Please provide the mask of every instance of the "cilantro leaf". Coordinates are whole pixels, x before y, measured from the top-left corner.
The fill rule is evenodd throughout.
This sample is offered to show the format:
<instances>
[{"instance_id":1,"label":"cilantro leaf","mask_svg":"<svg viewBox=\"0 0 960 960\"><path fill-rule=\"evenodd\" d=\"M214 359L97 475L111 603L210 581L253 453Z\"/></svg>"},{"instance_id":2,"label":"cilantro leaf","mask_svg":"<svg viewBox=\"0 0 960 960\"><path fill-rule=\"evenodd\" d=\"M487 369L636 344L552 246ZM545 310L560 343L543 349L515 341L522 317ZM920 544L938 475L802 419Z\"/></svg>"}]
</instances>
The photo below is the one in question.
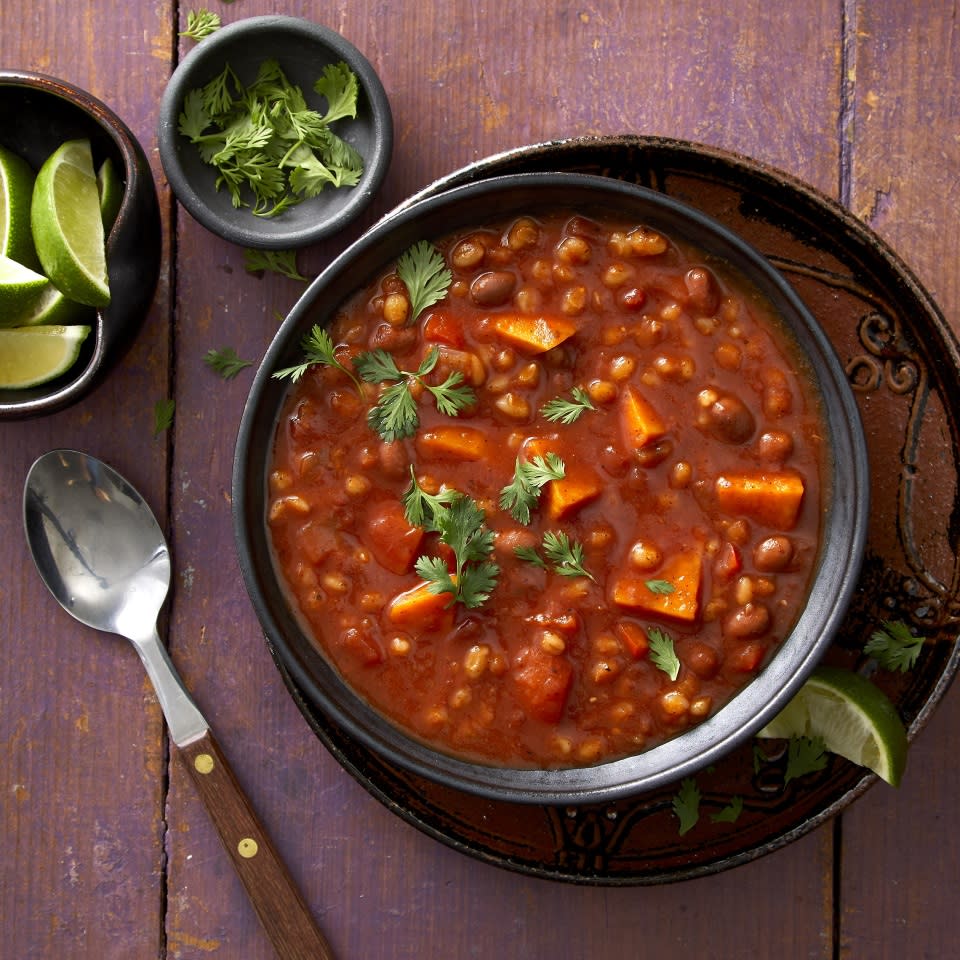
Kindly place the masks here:
<instances>
[{"instance_id":1,"label":"cilantro leaf","mask_svg":"<svg viewBox=\"0 0 960 960\"><path fill-rule=\"evenodd\" d=\"M907 672L914 666L924 645L924 637L914 636L907 625L901 621L885 621L880 629L874 632L864 648L866 654L875 658L882 668L893 671Z\"/></svg>"},{"instance_id":2,"label":"cilantro leaf","mask_svg":"<svg viewBox=\"0 0 960 960\"><path fill-rule=\"evenodd\" d=\"M685 778L681 783L679 791L672 800L673 811L680 822L679 833L682 837L693 828L699 820L700 812L701 793L693 778Z\"/></svg>"},{"instance_id":3,"label":"cilantro leaf","mask_svg":"<svg viewBox=\"0 0 960 960\"><path fill-rule=\"evenodd\" d=\"M440 541L453 549L455 570L451 572L443 558L422 556L418 558L415 568L432 593L451 593L451 603L459 602L468 608L479 607L489 598L497 582L499 567L487 558L493 552L494 536L492 531L485 527L485 513L473 499L458 491L450 490L432 496L421 488L411 467L411 484L402 498L408 521L439 534Z\"/></svg>"},{"instance_id":4,"label":"cilantro leaf","mask_svg":"<svg viewBox=\"0 0 960 960\"><path fill-rule=\"evenodd\" d=\"M377 403L368 411L367 420L370 427L387 443L413 436L419 423L419 414L407 380L403 378L400 382L392 384L383 390Z\"/></svg>"},{"instance_id":5,"label":"cilantro leaf","mask_svg":"<svg viewBox=\"0 0 960 960\"><path fill-rule=\"evenodd\" d=\"M307 282L308 278L299 272L296 262L296 250L266 250L247 248L243 252L245 270L250 273L265 271L274 272L294 280Z\"/></svg>"},{"instance_id":6,"label":"cilantro leaf","mask_svg":"<svg viewBox=\"0 0 960 960\"><path fill-rule=\"evenodd\" d=\"M594 580L593 575L588 572L583 565L584 557L582 544L575 541L571 542L567 534L563 531L557 532L549 531L543 535L543 547L546 557L553 565L555 572L561 575L570 577L581 576Z\"/></svg>"},{"instance_id":7,"label":"cilantro leaf","mask_svg":"<svg viewBox=\"0 0 960 960\"><path fill-rule=\"evenodd\" d=\"M592 410L596 409L590 400L588 394L583 388L578 386L571 389L572 399L568 400L561 397L554 398L546 403L541 407L541 414L547 419L554 422L558 421L568 425L574 422L587 410Z\"/></svg>"},{"instance_id":8,"label":"cilantro leaf","mask_svg":"<svg viewBox=\"0 0 960 960\"><path fill-rule=\"evenodd\" d=\"M357 113L358 81L356 76L344 61L336 64L330 64L325 67L320 78L314 83L314 90L326 98L328 106L324 119L327 124L346 117L355 118Z\"/></svg>"},{"instance_id":9,"label":"cilantro leaf","mask_svg":"<svg viewBox=\"0 0 960 960\"><path fill-rule=\"evenodd\" d=\"M172 426L175 410L175 401L169 398L158 401L154 407L154 436L157 436Z\"/></svg>"},{"instance_id":10,"label":"cilantro leaf","mask_svg":"<svg viewBox=\"0 0 960 960\"><path fill-rule=\"evenodd\" d=\"M306 357L305 362L275 371L271 376L276 379L290 378L295 384L310 367L316 364L332 367L339 370L351 379L362 395L362 388L354 373L337 359L335 355L335 346L328 332L317 323L312 328L310 333L303 338L301 345Z\"/></svg>"},{"instance_id":11,"label":"cilantro leaf","mask_svg":"<svg viewBox=\"0 0 960 960\"><path fill-rule=\"evenodd\" d=\"M251 365L253 361L240 359L233 347L224 347L219 350L211 349L204 355L204 362L225 380L231 379L238 375L241 370Z\"/></svg>"},{"instance_id":12,"label":"cilantro leaf","mask_svg":"<svg viewBox=\"0 0 960 960\"><path fill-rule=\"evenodd\" d=\"M667 580L652 579L645 581L645 585L650 592L657 595L668 595L675 592L675 586Z\"/></svg>"},{"instance_id":13,"label":"cilantro leaf","mask_svg":"<svg viewBox=\"0 0 960 960\"><path fill-rule=\"evenodd\" d=\"M514 548L514 555L519 559L545 570L548 569L546 561L540 556L535 547L529 547L519 546Z\"/></svg>"},{"instance_id":14,"label":"cilantro leaf","mask_svg":"<svg viewBox=\"0 0 960 960\"><path fill-rule=\"evenodd\" d=\"M562 479L565 475L565 466L562 460L557 454L550 452L545 456L535 456L530 462L516 457L513 481L501 490L499 504L501 509L508 511L516 521L524 525L530 524L531 511L538 501L543 486L551 480Z\"/></svg>"},{"instance_id":15,"label":"cilantro leaf","mask_svg":"<svg viewBox=\"0 0 960 960\"><path fill-rule=\"evenodd\" d=\"M741 814L743 809L743 798L740 796L734 796L729 803L722 809L711 814L709 819L714 823L735 823Z\"/></svg>"},{"instance_id":16,"label":"cilantro leaf","mask_svg":"<svg viewBox=\"0 0 960 960\"><path fill-rule=\"evenodd\" d=\"M787 765L784 776L784 784L804 775L824 769L829 759L826 750L824 740L819 737L792 737L788 743Z\"/></svg>"},{"instance_id":17,"label":"cilantro leaf","mask_svg":"<svg viewBox=\"0 0 960 960\"><path fill-rule=\"evenodd\" d=\"M220 28L221 22L219 15L206 9L188 12L187 16L186 29L179 34L199 42Z\"/></svg>"},{"instance_id":18,"label":"cilantro leaf","mask_svg":"<svg viewBox=\"0 0 960 960\"><path fill-rule=\"evenodd\" d=\"M436 303L444 297L452 281L452 274L439 250L432 244L426 241L420 241L402 253L397 262L397 274L406 286L410 300L411 312L408 324L414 323L424 309Z\"/></svg>"},{"instance_id":19,"label":"cilantro leaf","mask_svg":"<svg viewBox=\"0 0 960 960\"><path fill-rule=\"evenodd\" d=\"M658 628L651 628L648 632L648 637L651 660L657 668L667 674L671 681L676 681L680 670L680 662L676 655L672 638Z\"/></svg>"}]
</instances>

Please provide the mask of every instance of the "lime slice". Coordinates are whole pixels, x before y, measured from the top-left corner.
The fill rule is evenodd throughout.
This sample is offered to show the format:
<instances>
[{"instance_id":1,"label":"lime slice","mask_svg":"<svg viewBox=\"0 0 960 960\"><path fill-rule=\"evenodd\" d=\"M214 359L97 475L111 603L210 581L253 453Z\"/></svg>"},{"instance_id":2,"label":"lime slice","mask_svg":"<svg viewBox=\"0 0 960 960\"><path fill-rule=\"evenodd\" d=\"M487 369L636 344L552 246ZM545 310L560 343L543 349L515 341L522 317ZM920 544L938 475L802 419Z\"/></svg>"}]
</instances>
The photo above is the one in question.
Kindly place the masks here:
<instances>
[{"instance_id":1,"label":"lime slice","mask_svg":"<svg viewBox=\"0 0 960 960\"><path fill-rule=\"evenodd\" d=\"M31 268L39 266L31 233L30 218L30 207L34 184L34 174L28 163L18 155L0 146L0 254L18 261Z\"/></svg>"},{"instance_id":2,"label":"lime slice","mask_svg":"<svg viewBox=\"0 0 960 960\"><path fill-rule=\"evenodd\" d=\"M10 315L9 322L4 323L0 317L0 326L62 325L93 322L94 308L79 304L67 298L53 285L49 284L21 310Z\"/></svg>"},{"instance_id":3,"label":"lime slice","mask_svg":"<svg viewBox=\"0 0 960 960\"><path fill-rule=\"evenodd\" d=\"M21 315L28 310L44 289L49 287L48 279L16 261L0 254L0 326L8 326L17 324Z\"/></svg>"},{"instance_id":4,"label":"lime slice","mask_svg":"<svg viewBox=\"0 0 960 960\"><path fill-rule=\"evenodd\" d=\"M118 174L111 158L107 157L97 172L97 182L101 217L105 234L108 234L115 221L122 202L124 189L123 183Z\"/></svg>"},{"instance_id":5,"label":"lime slice","mask_svg":"<svg viewBox=\"0 0 960 960\"><path fill-rule=\"evenodd\" d=\"M31 223L38 256L47 276L66 296L79 303L100 307L110 302L100 201L89 140L75 140L64 143L44 163L37 175L31 206Z\"/></svg>"},{"instance_id":6,"label":"lime slice","mask_svg":"<svg viewBox=\"0 0 960 960\"><path fill-rule=\"evenodd\" d=\"M83 340L89 335L91 328L86 325L54 325L0 330L0 388L20 389L42 384L66 372L76 362Z\"/></svg>"},{"instance_id":7,"label":"lime slice","mask_svg":"<svg viewBox=\"0 0 960 960\"><path fill-rule=\"evenodd\" d=\"M757 734L763 738L820 737L828 750L873 771L890 784L899 786L906 764L908 742L905 727L889 698L871 682L853 671L830 667L821 667L816 669L796 695L780 714Z\"/></svg>"}]
</instances>

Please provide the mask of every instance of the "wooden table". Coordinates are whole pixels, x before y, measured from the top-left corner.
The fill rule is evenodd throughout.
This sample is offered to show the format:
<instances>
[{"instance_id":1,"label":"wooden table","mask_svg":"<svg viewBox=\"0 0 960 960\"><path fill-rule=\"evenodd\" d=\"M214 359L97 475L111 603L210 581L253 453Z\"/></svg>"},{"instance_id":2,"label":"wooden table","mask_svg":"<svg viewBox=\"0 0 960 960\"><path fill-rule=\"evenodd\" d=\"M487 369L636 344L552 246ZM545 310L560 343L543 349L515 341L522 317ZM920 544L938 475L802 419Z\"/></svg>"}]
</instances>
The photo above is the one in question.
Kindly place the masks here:
<instances>
[{"instance_id":1,"label":"wooden table","mask_svg":"<svg viewBox=\"0 0 960 960\"><path fill-rule=\"evenodd\" d=\"M241 250L208 234L173 202L156 155L157 105L168 76L191 42L179 36L189 4L92 1L66 6L52 0L4 0L0 66L48 73L84 87L110 104L143 143L156 176L164 222L164 254L158 291L141 335L120 368L82 405L46 419L0 425L0 615L4 652L0 674L0 952L3 958L268 958L269 947L187 778L170 762L160 710L132 649L117 639L81 628L54 603L34 572L21 535L21 491L28 464L52 446L74 446L101 456L130 478L152 504L169 534L176 570L166 634L171 654L214 728L340 958L601 958L654 957L939 958L957 955L960 927L956 899L960 837L954 818L960 781L960 699L949 695L914 745L902 789L876 786L841 816L771 856L712 877L654 888L583 887L536 879L479 863L419 833L372 798L336 763L305 724L274 667L237 571L230 518L230 472L236 431L250 376L224 383L202 364L205 351L227 345L257 360L301 287L291 280L245 273ZM956 230L960 160L960 42L954 5L936 0L801 0L776 4L753 0L591 1L536 15L534 3L326 2L212 1L225 22L265 12L308 16L341 32L372 60L392 101L397 131L393 165L375 206L350 235L305 251L300 267L314 274L361 228L429 181L475 159L524 144L584 134L643 133L698 141L766 161L839 199L902 254L960 332L960 231ZM173 428L154 437L153 404L169 396L177 402Z\"/></svg>"}]
</instances>

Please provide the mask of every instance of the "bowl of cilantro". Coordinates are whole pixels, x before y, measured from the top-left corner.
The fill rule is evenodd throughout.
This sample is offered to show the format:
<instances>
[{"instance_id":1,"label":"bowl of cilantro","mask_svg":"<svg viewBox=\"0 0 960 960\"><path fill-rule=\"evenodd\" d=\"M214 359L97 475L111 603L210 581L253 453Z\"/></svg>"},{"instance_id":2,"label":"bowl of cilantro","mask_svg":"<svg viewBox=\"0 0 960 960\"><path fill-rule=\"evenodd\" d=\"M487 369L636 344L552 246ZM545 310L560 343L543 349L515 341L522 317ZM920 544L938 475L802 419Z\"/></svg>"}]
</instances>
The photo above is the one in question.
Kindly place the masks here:
<instances>
[{"instance_id":1,"label":"bowl of cilantro","mask_svg":"<svg viewBox=\"0 0 960 960\"><path fill-rule=\"evenodd\" d=\"M336 233L361 214L378 191L389 166L393 139L392 113L382 83L367 59L346 38L317 23L289 16L261 16L241 20L204 35L174 72L161 100L158 134L160 160L174 194L194 219L216 235L244 247L279 250L301 248Z\"/></svg>"}]
</instances>

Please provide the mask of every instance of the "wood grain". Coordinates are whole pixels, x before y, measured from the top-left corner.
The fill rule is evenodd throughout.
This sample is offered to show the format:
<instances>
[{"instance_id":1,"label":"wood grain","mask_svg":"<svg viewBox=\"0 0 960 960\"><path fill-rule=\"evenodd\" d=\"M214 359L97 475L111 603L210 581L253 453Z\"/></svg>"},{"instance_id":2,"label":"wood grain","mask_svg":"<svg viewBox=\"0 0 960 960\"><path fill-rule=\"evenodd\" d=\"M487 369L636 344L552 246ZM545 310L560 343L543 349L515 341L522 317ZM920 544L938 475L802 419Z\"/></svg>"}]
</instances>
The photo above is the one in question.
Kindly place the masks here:
<instances>
[{"instance_id":1,"label":"wood grain","mask_svg":"<svg viewBox=\"0 0 960 960\"><path fill-rule=\"evenodd\" d=\"M66 14L56 0L13 0L3 7L0 65L48 72L86 88L109 103L141 139L156 175L166 229L160 287L140 338L119 368L84 405L36 422L0 425L0 612L6 655L0 665L0 956L14 958L270 958L274 956L185 771L168 757L159 710L133 651L121 641L86 630L59 610L32 570L20 532L20 492L29 463L52 446L77 446L109 461L143 492L169 533L175 570L167 630L172 657L235 764L236 774L338 957L389 960L672 956L824 958L950 956L960 933L960 916L951 908L959 844L948 820L960 784L949 760L959 747L957 698L948 698L914 748L902 791L874 788L842 818L767 858L715 877L657 888L623 889L578 887L538 880L481 864L421 835L364 792L323 749L289 699L267 651L237 570L230 519L230 473L234 440L251 375L221 382L201 361L206 350L229 345L256 362L303 286L280 277L247 275L240 250L208 234L172 201L154 150L157 110L164 83L192 43L177 36L188 8L160 0L144 5L91 0ZM960 143L956 112L958 53L952 4L809 0L773 5L756 0L604 1L539 8L528 3L450 4L246 0L213 6L226 22L261 13L305 15L340 31L369 56L394 106L396 140L392 169L372 210L342 236L301 253L301 268L314 274L376 217L431 180L480 157L524 144L584 134L642 133L691 139L759 158L841 198L905 256L953 320L960 300L960 241L953 224ZM154 439L152 404L169 395L178 403L174 429Z\"/></svg>"}]
</instances>

